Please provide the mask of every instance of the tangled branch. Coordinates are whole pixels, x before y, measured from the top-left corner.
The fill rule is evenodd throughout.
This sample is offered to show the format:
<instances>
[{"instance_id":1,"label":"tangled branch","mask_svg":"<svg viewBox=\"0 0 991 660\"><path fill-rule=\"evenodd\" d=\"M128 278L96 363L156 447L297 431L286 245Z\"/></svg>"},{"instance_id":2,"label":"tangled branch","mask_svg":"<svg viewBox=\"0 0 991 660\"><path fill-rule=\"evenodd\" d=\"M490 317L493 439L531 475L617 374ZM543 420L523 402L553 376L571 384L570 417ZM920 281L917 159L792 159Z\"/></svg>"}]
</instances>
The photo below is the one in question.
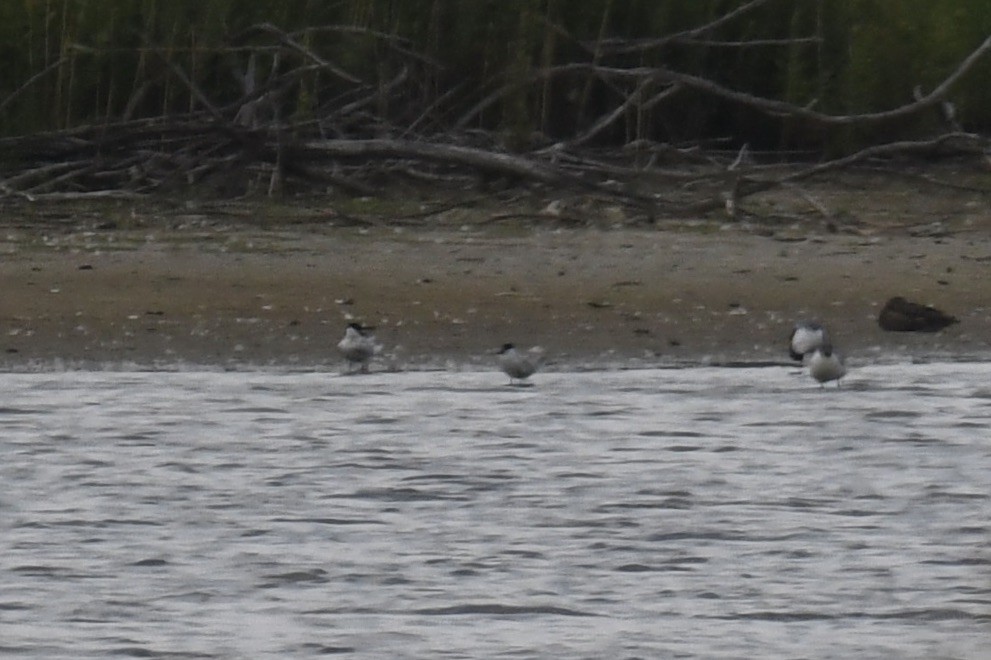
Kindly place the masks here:
<instances>
[{"instance_id":1,"label":"tangled branch","mask_svg":"<svg viewBox=\"0 0 991 660\"><path fill-rule=\"evenodd\" d=\"M647 51L677 41L701 41L717 27L763 5L767 0L754 0L698 28L652 40L603 40L595 45L593 60L542 67L511 81L490 81L487 94L459 83L427 94L430 83L441 78L442 66L393 35L345 26L322 26L309 31L378 42L390 53L390 65L376 81L363 80L302 35L287 33L270 24L257 25L236 38L243 42L261 38L261 43L231 47L230 53L247 59L246 71L233 73L242 93L236 98L219 96L174 61L163 58L175 81L187 90L192 103L189 112L137 120L128 119L147 88L136 86L123 117L60 131L0 140L0 148L17 157L0 160L0 201L17 202L74 197L133 197L201 185L219 194L319 190L329 185L349 194L383 194L383 180L414 176L426 185L462 189L496 176L544 192L568 190L603 196L634 211L629 217L653 218L712 212L722 208L734 216L746 198L871 160L907 155L962 154L982 159L989 148L985 138L954 128L940 134L870 146L835 159L800 166L787 173L770 176L741 151L708 152L702 144L665 145L634 134L616 149L594 149L595 141L656 107L674 105L688 92L774 117L822 127L877 127L944 107L952 87L991 51L991 36L976 48L933 89L900 106L874 113L835 115L733 89L705 77L658 66L626 66L604 63L603 56ZM513 97L553 80L572 79L602 82L610 98L582 129L556 142L543 137L508 148L505 130L480 128L480 118ZM53 64L23 83L11 96L16 96L55 69ZM266 77L257 72L261 59L269 63ZM750 44L779 44L773 39ZM0 111L13 100L0 100Z\"/></svg>"}]
</instances>

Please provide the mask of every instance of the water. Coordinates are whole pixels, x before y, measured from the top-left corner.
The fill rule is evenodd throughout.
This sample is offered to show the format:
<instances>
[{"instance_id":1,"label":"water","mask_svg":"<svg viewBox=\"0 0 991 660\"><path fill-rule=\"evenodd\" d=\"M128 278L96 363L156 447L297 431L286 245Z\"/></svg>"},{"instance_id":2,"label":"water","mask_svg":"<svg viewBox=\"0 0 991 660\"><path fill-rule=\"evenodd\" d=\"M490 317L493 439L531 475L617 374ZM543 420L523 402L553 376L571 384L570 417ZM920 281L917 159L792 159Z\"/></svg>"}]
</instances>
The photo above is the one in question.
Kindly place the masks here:
<instances>
[{"instance_id":1,"label":"water","mask_svg":"<svg viewBox=\"0 0 991 660\"><path fill-rule=\"evenodd\" d=\"M863 366L841 390L822 390L791 368L721 368L537 374L534 388L509 388L498 373L406 373L348 377L313 373L98 373L3 374L0 414L0 656L14 658L194 658L413 657L986 658L991 631L991 364Z\"/></svg>"}]
</instances>

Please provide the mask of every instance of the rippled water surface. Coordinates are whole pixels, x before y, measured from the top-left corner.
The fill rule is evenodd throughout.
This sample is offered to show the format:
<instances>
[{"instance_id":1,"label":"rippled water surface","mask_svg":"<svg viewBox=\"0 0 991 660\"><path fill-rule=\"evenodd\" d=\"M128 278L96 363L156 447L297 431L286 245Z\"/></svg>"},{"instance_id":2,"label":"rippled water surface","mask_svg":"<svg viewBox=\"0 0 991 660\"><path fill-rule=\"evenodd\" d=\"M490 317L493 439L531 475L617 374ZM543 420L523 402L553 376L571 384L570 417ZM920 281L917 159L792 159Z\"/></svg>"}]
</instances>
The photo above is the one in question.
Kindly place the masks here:
<instances>
[{"instance_id":1,"label":"rippled water surface","mask_svg":"<svg viewBox=\"0 0 991 660\"><path fill-rule=\"evenodd\" d=\"M699 369L537 374L533 388L511 388L497 373L400 373L350 377L310 373L66 373L0 375L0 655L13 658L166 657L198 658L421 657L987 658L991 625L991 364L938 364L863 367L840 389L822 390L790 368Z\"/></svg>"}]
</instances>

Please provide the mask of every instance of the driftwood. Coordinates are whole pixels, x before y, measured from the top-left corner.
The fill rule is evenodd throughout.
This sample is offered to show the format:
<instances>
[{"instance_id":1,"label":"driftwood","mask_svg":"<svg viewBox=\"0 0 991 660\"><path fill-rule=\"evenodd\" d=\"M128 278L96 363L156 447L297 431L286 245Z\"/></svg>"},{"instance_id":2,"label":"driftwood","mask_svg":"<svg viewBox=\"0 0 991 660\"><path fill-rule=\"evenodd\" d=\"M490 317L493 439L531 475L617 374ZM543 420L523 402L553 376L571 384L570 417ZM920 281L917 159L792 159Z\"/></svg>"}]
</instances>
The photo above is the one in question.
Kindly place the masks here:
<instances>
[{"instance_id":1,"label":"driftwood","mask_svg":"<svg viewBox=\"0 0 991 660\"><path fill-rule=\"evenodd\" d=\"M124 118L43 134L0 139L0 152L17 154L17 159L0 160L0 202L13 203L82 198L132 198L198 186L219 196L334 189L350 194L388 196L392 180L414 181L423 186L462 191L502 179L509 185L538 190L545 199L560 193L587 193L627 209L625 217L641 221L715 213L738 218L748 197L785 187L804 197L817 214L828 211L800 188L802 182L855 165L878 165L897 157L963 155L986 163L989 146L985 137L961 131L946 100L953 85L991 51L991 37L974 50L936 87L905 104L885 111L858 115L833 115L727 88L704 78L658 67L603 65L602 54L644 52L674 41L701 41L717 25L766 3L754 0L709 24L691 31L647 41L604 40L589 49L592 61L542 68L509 84L493 84L487 94L471 102L472 91L458 85L415 104L410 99L424 70L434 76L439 65L394 36L335 25L316 29L379 40L400 63L389 78L370 84L313 50L306 41L266 23L248 32L268 39L261 45L236 50L248 54L246 71L235 74L244 92L239 99L217 99L174 63L168 62L175 79L187 88L195 107L186 114L136 120L127 119L145 89L136 89ZM588 146L629 116L675 100L686 90L787 120L821 127L878 126L921 113L943 113L945 132L920 139L877 144L835 159L768 168L742 148L712 150L700 145L659 144L635 136L612 150ZM477 129L480 117L515 91L566 76L603 82L617 95L614 103L572 137L553 142L542 136L519 136L507 141L505 134ZM303 117L292 116L287 100L303 79L319 74L345 91L316 105ZM254 62L263 55L273 60L267 80L258 80ZM28 88L44 71L19 87L14 95Z\"/></svg>"}]
</instances>

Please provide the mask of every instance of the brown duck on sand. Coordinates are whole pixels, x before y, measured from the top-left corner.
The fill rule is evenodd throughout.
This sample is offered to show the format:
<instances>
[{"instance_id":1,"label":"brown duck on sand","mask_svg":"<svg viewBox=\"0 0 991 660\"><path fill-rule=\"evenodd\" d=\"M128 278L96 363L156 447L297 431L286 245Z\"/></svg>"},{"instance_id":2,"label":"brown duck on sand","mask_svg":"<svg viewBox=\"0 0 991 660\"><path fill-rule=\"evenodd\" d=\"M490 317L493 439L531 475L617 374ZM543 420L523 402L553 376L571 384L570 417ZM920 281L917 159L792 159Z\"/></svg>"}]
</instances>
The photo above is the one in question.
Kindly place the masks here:
<instances>
[{"instance_id":1,"label":"brown duck on sand","mask_svg":"<svg viewBox=\"0 0 991 660\"><path fill-rule=\"evenodd\" d=\"M936 332L948 326L960 322L955 318L933 307L909 301L900 296L889 299L879 314L878 323L883 330L901 332Z\"/></svg>"}]
</instances>

